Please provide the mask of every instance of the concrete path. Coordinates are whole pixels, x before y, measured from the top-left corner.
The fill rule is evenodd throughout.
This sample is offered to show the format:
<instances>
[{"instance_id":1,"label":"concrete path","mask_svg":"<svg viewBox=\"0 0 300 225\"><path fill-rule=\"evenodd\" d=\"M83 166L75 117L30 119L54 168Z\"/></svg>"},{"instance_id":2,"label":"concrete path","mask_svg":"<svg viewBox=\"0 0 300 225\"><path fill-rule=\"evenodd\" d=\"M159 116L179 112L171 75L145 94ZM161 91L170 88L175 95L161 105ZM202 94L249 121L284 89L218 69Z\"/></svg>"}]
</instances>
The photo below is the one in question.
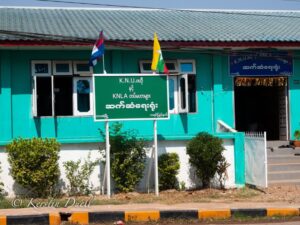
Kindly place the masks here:
<instances>
[{"instance_id":1,"label":"concrete path","mask_svg":"<svg viewBox=\"0 0 300 225\"><path fill-rule=\"evenodd\" d=\"M279 202L268 202L270 203L262 202L223 202L213 203L187 203L170 205L153 203L147 204L134 204L112 205L100 205L84 207L57 208L51 207L41 207L43 208L35 207L37 208L32 207L19 209L0 209L0 215L10 215L14 216L21 215L32 215L59 212L69 213L81 211L98 212L123 211L134 211L157 210L188 210L211 209L239 209L243 208L247 209L272 208L300 208L300 203L294 204L295 203Z\"/></svg>"}]
</instances>

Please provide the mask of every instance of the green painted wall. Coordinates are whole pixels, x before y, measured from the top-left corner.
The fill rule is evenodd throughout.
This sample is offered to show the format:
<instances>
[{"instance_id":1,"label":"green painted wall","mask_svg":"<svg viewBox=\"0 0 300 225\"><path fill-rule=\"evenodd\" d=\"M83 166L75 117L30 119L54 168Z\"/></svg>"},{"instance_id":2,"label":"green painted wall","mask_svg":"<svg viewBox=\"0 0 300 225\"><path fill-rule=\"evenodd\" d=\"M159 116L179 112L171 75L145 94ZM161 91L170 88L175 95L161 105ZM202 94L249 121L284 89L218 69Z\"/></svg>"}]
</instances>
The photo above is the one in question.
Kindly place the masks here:
<instances>
[{"instance_id":1,"label":"green painted wall","mask_svg":"<svg viewBox=\"0 0 300 225\"><path fill-rule=\"evenodd\" d=\"M289 80L289 103L290 109L289 113L290 113L289 117L290 121L290 139L294 139L293 135L295 131L300 129L300 103L299 105L300 97L300 52L298 51L299 52L295 52L294 66L293 68L294 72L292 77Z\"/></svg>"},{"instance_id":2,"label":"green painted wall","mask_svg":"<svg viewBox=\"0 0 300 225\"><path fill-rule=\"evenodd\" d=\"M234 94L233 85L233 81L232 77L228 73L229 69L228 68L228 57L224 56L214 55L213 58L213 74L214 80L213 91L214 113L214 130L216 130L217 122L219 120L221 120L228 124L229 126L234 127L234 114L233 92Z\"/></svg>"},{"instance_id":3,"label":"green painted wall","mask_svg":"<svg viewBox=\"0 0 300 225\"><path fill-rule=\"evenodd\" d=\"M0 106L1 104L0 111L0 141L5 142L11 140L13 134L12 123L12 109L11 76L11 55L9 51L1 51L0 54L0 79L1 88L0 93Z\"/></svg>"},{"instance_id":4,"label":"green painted wall","mask_svg":"<svg viewBox=\"0 0 300 225\"><path fill-rule=\"evenodd\" d=\"M36 137L55 137L62 143L75 143L96 142L101 141L99 133L99 129L104 130L104 123L100 122L94 122L92 116L72 117L73 116L61 117L40 117L34 118L32 115L32 91L31 60L88 60L91 51L78 51L64 50L60 51L48 50L28 50L0 51L0 122L0 145L5 145L13 138L21 137L25 138ZM189 140L199 132L204 131L215 134L216 128L217 120L222 120L231 126L234 126L233 98L233 84L232 79L228 74L228 58L224 56L207 54L174 52L165 52L163 56L167 59L193 59L196 61L197 113L181 114L170 114L170 120L158 121L158 135L160 140ZM139 73L139 61L152 59L152 51L126 51L114 50L105 52L105 65L107 73ZM236 183L244 185L244 155L243 136L239 133L234 134L216 134L219 137L233 139L235 144L235 153ZM149 140L153 138L153 121L129 121L124 123L125 129L133 128L138 130L140 135ZM94 71L96 73L103 73L102 64L100 61Z\"/></svg>"},{"instance_id":5,"label":"green painted wall","mask_svg":"<svg viewBox=\"0 0 300 225\"><path fill-rule=\"evenodd\" d=\"M89 58L90 51L76 51L66 50L62 51L40 50L13 50L9 51L1 51L1 91L0 100L1 104L0 113L0 143L5 144L14 137L31 137L35 136L46 137L55 137L59 140L66 143L88 142L99 141L99 133L98 129L104 129L104 124L100 122L94 122L92 117L47 117L33 118L32 113L32 89L31 60L85 60ZM158 121L158 134L161 139L172 140L189 138L201 131L206 131L210 133L214 133L217 119L221 119L230 125L233 125L232 88L232 79L228 76L227 61L227 57L222 56L213 56L208 54L165 52L165 58L170 59L195 59L196 63L197 79L197 113L183 114L171 114L170 120L166 121ZM139 73L139 61L152 58L152 51L124 51L114 50L112 51L107 51L105 56L106 70L109 73ZM151 138L153 134L153 123L150 121L132 121L124 123L125 128L136 128L142 136ZM96 73L102 73L102 64L100 61L95 69Z\"/></svg>"}]
</instances>

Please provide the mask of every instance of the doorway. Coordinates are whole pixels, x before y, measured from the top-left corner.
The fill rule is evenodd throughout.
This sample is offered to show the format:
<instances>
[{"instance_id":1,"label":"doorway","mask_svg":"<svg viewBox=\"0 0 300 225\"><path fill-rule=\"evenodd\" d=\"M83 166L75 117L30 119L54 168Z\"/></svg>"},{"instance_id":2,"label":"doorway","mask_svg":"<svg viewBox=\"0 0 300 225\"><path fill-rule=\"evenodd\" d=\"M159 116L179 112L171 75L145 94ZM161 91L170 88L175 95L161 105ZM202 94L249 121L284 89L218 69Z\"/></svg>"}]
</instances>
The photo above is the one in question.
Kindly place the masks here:
<instances>
[{"instance_id":1,"label":"doorway","mask_svg":"<svg viewBox=\"0 0 300 225\"><path fill-rule=\"evenodd\" d=\"M249 132L247 131L258 132L266 131L268 140L288 140L287 123L287 78L283 77L267 78L264 77L248 78L237 77L239 78L235 78L235 113L236 129L239 131Z\"/></svg>"}]
</instances>

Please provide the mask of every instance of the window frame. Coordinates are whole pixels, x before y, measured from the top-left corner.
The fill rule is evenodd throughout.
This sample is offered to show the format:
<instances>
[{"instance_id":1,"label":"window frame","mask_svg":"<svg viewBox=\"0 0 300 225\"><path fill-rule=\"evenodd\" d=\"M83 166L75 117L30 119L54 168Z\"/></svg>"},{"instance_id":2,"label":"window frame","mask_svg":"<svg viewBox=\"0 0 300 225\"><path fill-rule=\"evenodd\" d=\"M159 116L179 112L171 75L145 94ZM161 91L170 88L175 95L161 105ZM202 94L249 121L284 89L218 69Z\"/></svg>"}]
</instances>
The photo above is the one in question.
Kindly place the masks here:
<instances>
[{"instance_id":1,"label":"window frame","mask_svg":"<svg viewBox=\"0 0 300 225\"><path fill-rule=\"evenodd\" d=\"M51 60L32 60L31 63L32 75L33 79L32 92L33 95L32 100L32 113L33 117L53 117L54 115L54 94L53 83L54 85L52 71ZM38 98L37 93L37 78L39 77L50 77L51 79L51 100L52 98L51 107L52 107L51 116L38 116L38 107L37 102ZM48 73L35 73L35 64L40 64L38 63L48 64Z\"/></svg>"},{"instance_id":2,"label":"window frame","mask_svg":"<svg viewBox=\"0 0 300 225\"><path fill-rule=\"evenodd\" d=\"M59 61L55 60L57 61L53 61L53 75L73 75L72 66L72 62L71 60L65 61ZM58 64L68 64L69 68L69 71L67 72L58 72L56 69L56 65Z\"/></svg>"},{"instance_id":3,"label":"window frame","mask_svg":"<svg viewBox=\"0 0 300 225\"><path fill-rule=\"evenodd\" d=\"M178 113L189 113L189 102L188 83L188 74L186 73L187 74L182 74L178 76L178 81L177 79L178 85ZM183 79L184 79L185 96L185 108L180 107L182 106L182 104L183 100L181 95L181 91L182 89L180 84L180 80Z\"/></svg>"},{"instance_id":4,"label":"window frame","mask_svg":"<svg viewBox=\"0 0 300 225\"><path fill-rule=\"evenodd\" d=\"M75 61L69 60L31 60L31 64L32 86L32 116L35 117L72 117L89 116L93 116L94 110L93 87L92 70L90 66L89 69L90 72L75 74L75 70L72 70L72 66L76 65L79 63L84 63L88 64L88 61L80 60ZM55 98L54 81L55 77L59 77L60 76L72 76L72 115L68 115L56 116L55 113ZM38 110L37 81L38 77L51 77L51 105L52 109L51 111L51 115L38 115ZM74 93L75 88L74 84L80 79L88 80L90 84L90 98L89 96L90 104L90 111L86 112L81 113L81 112L75 110L75 103L77 105L77 95L78 94ZM55 64L65 62L69 64L70 71L61 73L56 71ZM35 64L39 63L48 64L48 73L35 73ZM76 91L77 93L77 88Z\"/></svg>"},{"instance_id":5,"label":"window frame","mask_svg":"<svg viewBox=\"0 0 300 225\"><path fill-rule=\"evenodd\" d=\"M89 64L89 62L88 61L80 60L76 60L78 61L73 61L73 75L86 76L92 76L93 74L93 67L89 66L89 71L81 71L81 72L77 70L77 65L80 64Z\"/></svg>"},{"instance_id":6,"label":"window frame","mask_svg":"<svg viewBox=\"0 0 300 225\"><path fill-rule=\"evenodd\" d=\"M179 72L183 74L196 74L196 64L194 59L178 59L177 62L178 62ZM191 72L181 71L181 69L180 64L182 63L191 63L192 65L192 70Z\"/></svg>"},{"instance_id":7,"label":"window frame","mask_svg":"<svg viewBox=\"0 0 300 225\"><path fill-rule=\"evenodd\" d=\"M143 68L143 64L147 63L151 64L152 63L151 60L143 60L139 61L139 66L140 72L146 74L151 74L155 72L151 70L146 70ZM167 64L174 63L175 70L170 70L168 67L168 72L169 70L170 74L177 74L179 72L177 60L165 60L166 65Z\"/></svg>"},{"instance_id":8,"label":"window frame","mask_svg":"<svg viewBox=\"0 0 300 225\"><path fill-rule=\"evenodd\" d=\"M51 65L51 60L32 60L31 63L31 67L32 75L35 76L50 76L52 74ZM38 64L47 64L48 66L48 73L36 73L35 70L35 65Z\"/></svg>"},{"instance_id":9,"label":"window frame","mask_svg":"<svg viewBox=\"0 0 300 225\"><path fill-rule=\"evenodd\" d=\"M178 112L178 76L171 75L169 76L168 77L168 81L169 83L169 80L173 80L174 82L174 109L170 109L169 107L169 113L172 114L177 114ZM170 88L170 83L167 84L169 85L169 90ZM169 105L171 104L169 101Z\"/></svg>"},{"instance_id":10,"label":"window frame","mask_svg":"<svg viewBox=\"0 0 300 225\"><path fill-rule=\"evenodd\" d=\"M198 100L197 94L197 90L196 88L195 101L195 112L189 112L190 105L189 104L189 99L188 80L190 76L196 76L196 63L195 59L177 59L173 60L165 60L166 63L175 63L175 70L169 70L170 73L168 77L169 81L170 79L174 80L175 89L174 92L174 109L169 109L169 113L174 114L183 113L187 113L194 114L198 112L198 105L197 98ZM185 81L186 94L185 97L186 105L185 109L181 108L181 104L182 100L180 98L180 78L181 78L184 77ZM151 70L144 70L143 68L143 64L146 63L150 63L151 65L151 60L140 60L139 63L140 73L150 74L154 72ZM181 71L180 63L191 63L192 65L192 71ZM195 81L196 83L196 78Z\"/></svg>"},{"instance_id":11,"label":"window frame","mask_svg":"<svg viewBox=\"0 0 300 225\"><path fill-rule=\"evenodd\" d=\"M93 103L94 96L93 85L93 81L92 77L73 77L73 116L91 116L93 115L94 107L94 101ZM90 110L87 112L80 112L78 109L78 103L77 105L78 100L77 87L76 82L79 80L86 80L89 82L90 86L89 100L90 102Z\"/></svg>"}]
</instances>

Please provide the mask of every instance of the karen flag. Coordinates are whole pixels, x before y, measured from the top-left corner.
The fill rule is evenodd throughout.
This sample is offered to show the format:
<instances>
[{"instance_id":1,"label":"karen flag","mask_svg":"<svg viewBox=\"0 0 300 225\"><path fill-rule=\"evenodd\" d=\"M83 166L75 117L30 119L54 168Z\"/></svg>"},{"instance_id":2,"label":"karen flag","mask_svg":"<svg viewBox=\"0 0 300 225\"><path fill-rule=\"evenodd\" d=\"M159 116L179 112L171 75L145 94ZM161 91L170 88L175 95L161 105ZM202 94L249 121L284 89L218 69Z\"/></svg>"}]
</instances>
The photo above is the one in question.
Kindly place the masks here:
<instances>
[{"instance_id":1,"label":"karen flag","mask_svg":"<svg viewBox=\"0 0 300 225\"><path fill-rule=\"evenodd\" d=\"M103 31L101 31L99 37L99 39L95 42L92 52L89 62L90 66L95 66L97 64L97 60L104 55L104 42Z\"/></svg>"}]
</instances>

